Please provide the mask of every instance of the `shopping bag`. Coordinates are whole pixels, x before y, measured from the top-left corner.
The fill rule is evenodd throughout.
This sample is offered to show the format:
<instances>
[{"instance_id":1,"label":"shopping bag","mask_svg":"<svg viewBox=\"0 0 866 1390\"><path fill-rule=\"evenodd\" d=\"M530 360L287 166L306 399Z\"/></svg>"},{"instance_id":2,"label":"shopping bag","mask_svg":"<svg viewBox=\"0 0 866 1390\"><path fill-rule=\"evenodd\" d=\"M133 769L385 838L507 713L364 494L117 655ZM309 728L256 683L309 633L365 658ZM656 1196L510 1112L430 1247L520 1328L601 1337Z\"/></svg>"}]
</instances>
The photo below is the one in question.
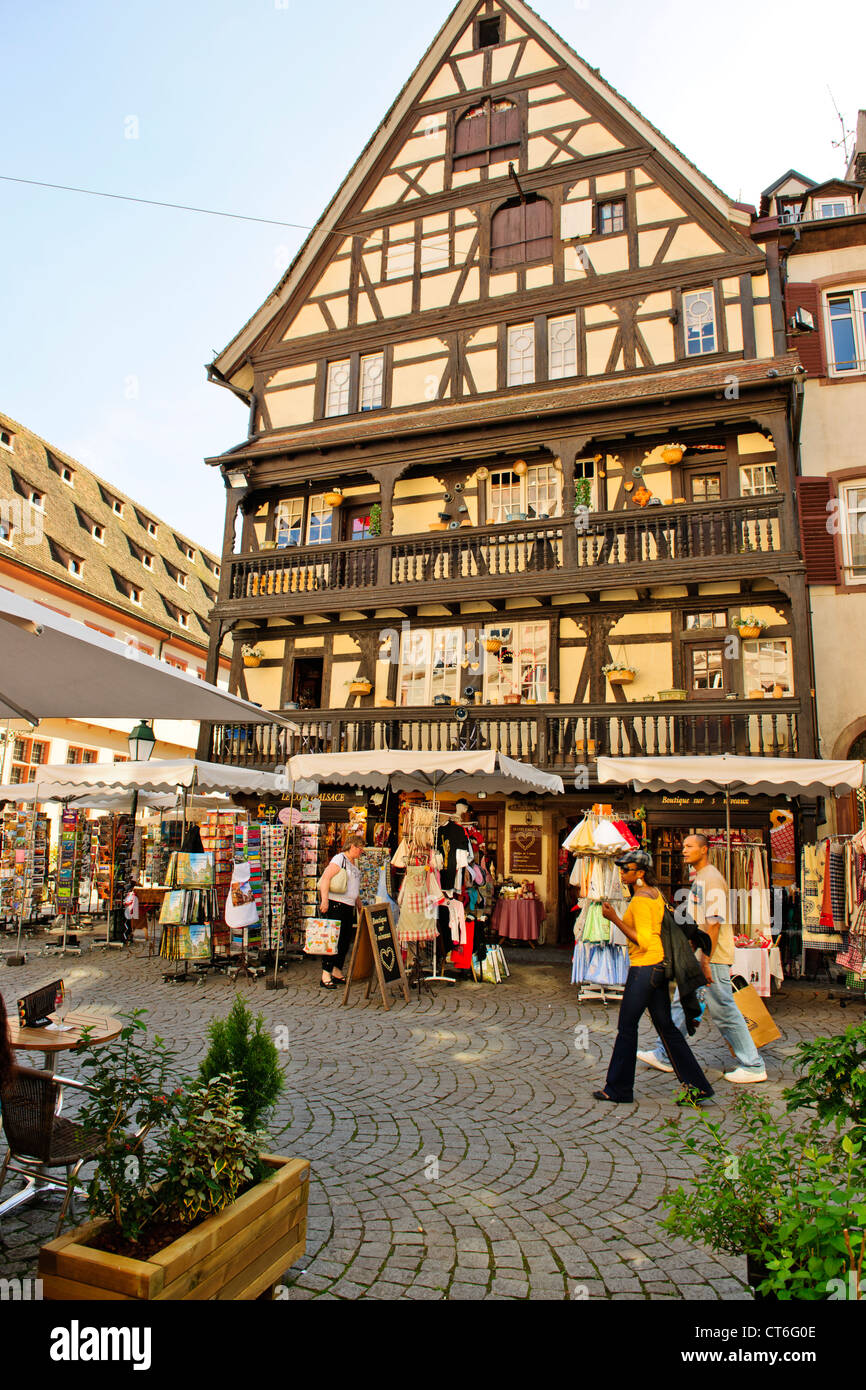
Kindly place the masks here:
<instances>
[{"instance_id":1,"label":"shopping bag","mask_svg":"<svg viewBox=\"0 0 866 1390\"><path fill-rule=\"evenodd\" d=\"M783 1036L782 1035L762 1000L752 985L747 983L742 976L733 976L731 981L735 1001L748 1026L750 1035L757 1048L761 1048Z\"/></svg>"},{"instance_id":2,"label":"shopping bag","mask_svg":"<svg viewBox=\"0 0 866 1390\"><path fill-rule=\"evenodd\" d=\"M336 954L338 945L340 930L340 921L331 919L313 918L306 922L304 953L312 955L332 956Z\"/></svg>"}]
</instances>

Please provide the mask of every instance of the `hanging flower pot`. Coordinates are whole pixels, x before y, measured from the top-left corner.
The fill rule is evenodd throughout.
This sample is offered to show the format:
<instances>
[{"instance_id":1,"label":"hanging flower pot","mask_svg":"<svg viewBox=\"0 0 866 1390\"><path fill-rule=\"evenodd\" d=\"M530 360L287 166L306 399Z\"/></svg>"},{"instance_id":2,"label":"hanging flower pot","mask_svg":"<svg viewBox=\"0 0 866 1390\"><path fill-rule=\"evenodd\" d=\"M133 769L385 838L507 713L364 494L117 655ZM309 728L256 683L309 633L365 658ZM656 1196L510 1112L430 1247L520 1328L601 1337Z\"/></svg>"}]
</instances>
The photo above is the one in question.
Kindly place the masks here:
<instances>
[{"instance_id":1,"label":"hanging flower pot","mask_svg":"<svg viewBox=\"0 0 866 1390\"><path fill-rule=\"evenodd\" d=\"M484 644L486 651L494 654L498 654L504 645L502 639L498 637L491 636L486 638Z\"/></svg>"},{"instance_id":2,"label":"hanging flower pot","mask_svg":"<svg viewBox=\"0 0 866 1390\"><path fill-rule=\"evenodd\" d=\"M737 624L737 630L741 638L746 639L758 638L767 625L764 621L752 615L747 616L743 616Z\"/></svg>"},{"instance_id":3,"label":"hanging flower pot","mask_svg":"<svg viewBox=\"0 0 866 1390\"><path fill-rule=\"evenodd\" d=\"M519 459L513 463L512 471L518 476L524 476L527 472L528 466L525 460Z\"/></svg>"},{"instance_id":4,"label":"hanging flower pot","mask_svg":"<svg viewBox=\"0 0 866 1390\"><path fill-rule=\"evenodd\" d=\"M611 685L623 685L633 683L636 675L636 669L619 664L613 664L602 668L608 680Z\"/></svg>"},{"instance_id":5,"label":"hanging flower pot","mask_svg":"<svg viewBox=\"0 0 866 1390\"><path fill-rule=\"evenodd\" d=\"M371 693L372 689L372 682L364 679L357 679L351 681L349 685L349 692L353 695L367 695Z\"/></svg>"},{"instance_id":6,"label":"hanging flower pot","mask_svg":"<svg viewBox=\"0 0 866 1390\"><path fill-rule=\"evenodd\" d=\"M686 450L680 445L670 445L663 448L661 452L662 461L668 464L674 465L680 463Z\"/></svg>"},{"instance_id":7,"label":"hanging flower pot","mask_svg":"<svg viewBox=\"0 0 866 1390\"><path fill-rule=\"evenodd\" d=\"M265 654L262 648L251 646L242 646L242 653L243 663L245 667L259 667Z\"/></svg>"},{"instance_id":8,"label":"hanging flower pot","mask_svg":"<svg viewBox=\"0 0 866 1390\"><path fill-rule=\"evenodd\" d=\"M342 505L344 499L342 493L337 490L325 492L324 497L325 504L332 508L336 508Z\"/></svg>"}]
</instances>

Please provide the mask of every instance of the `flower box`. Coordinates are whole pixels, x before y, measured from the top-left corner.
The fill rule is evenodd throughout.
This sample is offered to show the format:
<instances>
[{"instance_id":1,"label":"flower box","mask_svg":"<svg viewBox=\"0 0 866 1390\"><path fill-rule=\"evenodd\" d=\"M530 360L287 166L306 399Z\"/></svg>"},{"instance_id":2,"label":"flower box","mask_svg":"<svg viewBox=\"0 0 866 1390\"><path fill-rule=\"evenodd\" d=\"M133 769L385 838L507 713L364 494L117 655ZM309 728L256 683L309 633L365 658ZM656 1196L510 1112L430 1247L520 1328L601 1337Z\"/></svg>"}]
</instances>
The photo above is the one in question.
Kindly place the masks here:
<instances>
[{"instance_id":1,"label":"flower box","mask_svg":"<svg viewBox=\"0 0 866 1390\"><path fill-rule=\"evenodd\" d=\"M249 1301L264 1295L305 1252L310 1164L305 1160L263 1154L263 1161L274 1175L250 1189L222 1211L211 1216L147 1259L116 1255L95 1249L87 1242L107 1224L105 1217L74 1230L41 1247L38 1271L46 1301L93 1301L116 1300L149 1301Z\"/></svg>"},{"instance_id":2,"label":"flower box","mask_svg":"<svg viewBox=\"0 0 866 1390\"><path fill-rule=\"evenodd\" d=\"M666 689L657 692L659 702L678 701L687 701L687 691L684 689Z\"/></svg>"},{"instance_id":3,"label":"flower box","mask_svg":"<svg viewBox=\"0 0 866 1390\"><path fill-rule=\"evenodd\" d=\"M519 694L506 694L503 699L503 703L507 705L519 705L522 701L522 696Z\"/></svg>"},{"instance_id":4,"label":"flower box","mask_svg":"<svg viewBox=\"0 0 866 1390\"><path fill-rule=\"evenodd\" d=\"M349 693L353 695L368 695L372 690L372 682L365 680L352 680L349 685Z\"/></svg>"}]
</instances>

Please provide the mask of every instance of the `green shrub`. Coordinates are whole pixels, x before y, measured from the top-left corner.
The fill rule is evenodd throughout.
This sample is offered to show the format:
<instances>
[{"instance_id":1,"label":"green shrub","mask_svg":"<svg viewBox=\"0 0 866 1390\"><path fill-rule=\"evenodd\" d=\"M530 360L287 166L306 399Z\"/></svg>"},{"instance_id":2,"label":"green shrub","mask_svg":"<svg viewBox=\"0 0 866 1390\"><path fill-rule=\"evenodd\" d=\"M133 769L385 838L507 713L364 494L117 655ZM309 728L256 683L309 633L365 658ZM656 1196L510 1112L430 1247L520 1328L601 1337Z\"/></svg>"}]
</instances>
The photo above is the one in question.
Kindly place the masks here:
<instances>
[{"instance_id":1,"label":"green shrub","mask_svg":"<svg viewBox=\"0 0 866 1390\"><path fill-rule=\"evenodd\" d=\"M274 1108L285 1085L285 1078L277 1049L267 1032L264 1018L261 1014L255 1019L239 995L226 1019L212 1021L207 1030L211 1045L199 1071L200 1077L205 1083L220 1075L233 1074L238 1105L248 1129L255 1130Z\"/></svg>"},{"instance_id":2,"label":"green shrub","mask_svg":"<svg viewBox=\"0 0 866 1390\"><path fill-rule=\"evenodd\" d=\"M813 1107L819 1120L825 1123L832 1121L840 1131L850 1127L857 1130L866 1129L866 1022L860 1022L839 1035L820 1037L799 1045L794 1060L795 1069L804 1073L793 1086L784 1092L788 1111Z\"/></svg>"},{"instance_id":3,"label":"green shrub","mask_svg":"<svg viewBox=\"0 0 866 1390\"><path fill-rule=\"evenodd\" d=\"M160 1215L170 1221L192 1224L223 1210L264 1176L258 1152L264 1136L248 1128L238 1104L233 1080L226 1076L218 1076L209 1081L194 1084L185 1095L176 1119L169 1132L166 1148L167 1177L160 1192Z\"/></svg>"}]
</instances>

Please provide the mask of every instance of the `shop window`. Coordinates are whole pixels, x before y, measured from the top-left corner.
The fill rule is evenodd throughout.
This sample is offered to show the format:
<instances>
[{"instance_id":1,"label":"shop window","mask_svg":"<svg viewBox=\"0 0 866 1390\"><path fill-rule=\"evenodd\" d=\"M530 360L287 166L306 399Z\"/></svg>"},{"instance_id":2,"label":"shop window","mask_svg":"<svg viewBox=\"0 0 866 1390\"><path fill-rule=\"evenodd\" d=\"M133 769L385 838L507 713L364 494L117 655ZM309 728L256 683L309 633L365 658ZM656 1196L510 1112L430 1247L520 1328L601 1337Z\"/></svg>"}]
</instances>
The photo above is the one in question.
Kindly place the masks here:
<instances>
[{"instance_id":1,"label":"shop window","mask_svg":"<svg viewBox=\"0 0 866 1390\"><path fill-rule=\"evenodd\" d=\"M793 695L793 685L790 641L786 639L763 639L743 642L744 689L746 694L753 690L761 689L766 694L773 694L778 686L784 695Z\"/></svg>"},{"instance_id":2,"label":"shop window","mask_svg":"<svg viewBox=\"0 0 866 1390\"><path fill-rule=\"evenodd\" d=\"M690 670L690 685L692 693L697 696L721 696L726 690L726 672L728 663L723 645L703 646L696 645L689 648L688 655Z\"/></svg>"},{"instance_id":3,"label":"shop window","mask_svg":"<svg viewBox=\"0 0 866 1390\"><path fill-rule=\"evenodd\" d=\"M333 417L348 414L350 409L349 400L351 371L349 359L330 363L328 367L325 412L326 417Z\"/></svg>"},{"instance_id":4,"label":"shop window","mask_svg":"<svg viewBox=\"0 0 866 1390\"><path fill-rule=\"evenodd\" d=\"M308 524L307 543L312 544L330 542L332 538L333 518L333 509L326 504L324 495L315 495L310 499Z\"/></svg>"},{"instance_id":5,"label":"shop window","mask_svg":"<svg viewBox=\"0 0 866 1390\"><path fill-rule=\"evenodd\" d=\"M383 401L384 357L381 353L360 357L360 404L361 412L381 408Z\"/></svg>"},{"instance_id":6,"label":"shop window","mask_svg":"<svg viewBox=\"0 0 866 1390\"><path fill-rule=\"evenodd\" d=\"M552 206L548 200L529 194L525 200L517 198L509 200L493 216L491 227L491 254L492 270L499 271L533 262L551 259L553 252L553 227Z\"/></svg>"},{"instance_id":7,"label":"shop window","mask_svg":"<svg viewBox=\"0 0 866 1390\"><path fill-rule=\"evenodd\" d=\"M535 328L532 322L526 324L509 327L507 345L507 385L511 386L535 383Z\"/></svg>"},{"instance_id":8,"label":"shop window","mask_svg":"<svg viewBox=\"0 0 866 1390\"><path fill-rule=\"evenodd\" d=\"M299 498L281 500L277 505L275 524L275 540L277 548L286 548L292 546L298 546L302 543L303 523L303 500Z\"/></svg>"},{"instance_id":9,"label":"shop window","mask_svg":"<svg viewBox=\"0 0 866 1390\"><path fill-rule=\"evenodd\" d=\"M615 201L601 202L597 204L596 228L599 235L609 235L623 232L625 228L625 202L621 201Z\"/></svg>"},{"instance_id":10,"label":"shop window","mask_svg":"<svg viewBox=\"0 0 866 1390\"><path fill-rule=\"evenodd\" d=\"M683 313L685 333L685 350L687 356L703 355L717 351L714 291L710 288L700 291L683 293Z\"/></svg>"},{"instance_id":11,"label":"shop window","mask_svg":"<svg viewBox=\"0 0 866 1390\"><path fill-rule=\"evenodd\" d=\"M717 611L685 614L685 630L694 630L719 628L726 629L728 625L728 618L727 611Z\"/></svg>"},{"instance_id":12,"label":"shop window","mask_svg":"<svg viewBox=\"0 0 866 1390\"><path fill-rule=\"evenodd\" d=\"M548 375L550 379L559 379L576 375L577 368L576 315L571 314L548 320Z\"/></svg>"},{"instance_id":13,"label":"shop window","mask_svg":"<svg viewBox=\"0 0 866 1390\"><path fill-rule=\"evenodd\" d=\"M432 630L422 630L406 633L401 644L400 704L406 707L419 707L433 704L437 696L458 700L460 692L460 677L463 669L461 664L464 659L465 636L462 628L439 628Z\"/></svg>"},{"instance_id":14,"label":"shop window","mask_svg":"<svg viewBox=\"0 0 866 1390\"><path fill-rule=\"evenodd\" d=\"M764 496L777 490L777 483L776 464L741 465L739 470L740 478L740 493L742 497L757 496Z\"/></svg>"},{"instance_id":15,"label":"shop window","mask_svg":"<svg viewBox=\"0 0 866 1390\"><path fill-rule=\"evenodd\" d=\"M484 698L486 703L503 703L506 696L521 695L525 701L545 702L548 696L549 680L549 623L519 623L512 625L498 625L484 630ZM497 652L488 651L486 647L487 640L497 638L503 643Z\"/></svg>"},{"instance_id":16,"label":"shop window","mask_svg":"<svg viewBox=\"0 0 866 1390\"><path fill-rule=\"evenodd\" d=\"M839 510L844 576L846 583L866 583L866 480L841 485L839 489Z\"/></svg>"},{"instance_id":17,"label":"shop window","mask_svg":"<svg viewBox=\"0 0 866 1390\"><path fill-rule=\"evenodd\" d=\"M561 475L551 463L530 466L522 477L512 470L496 471L490 474L488 501L488 516L493 523L561 515Z\"/></svg>"},{"instance_id":18,"label":"shop window","mask_svg":"<svg viewBox=\"0 0 866 1390\"><path fill-rule=\"evenodd\" d=\"M455 128L453 168L455 172L487 167L492 164L518 160L520 155L521 127L519 110L513 101L501 98L485 101L472 107L461 116Z\"/></svg>"},{"instance_id":19,"label":"shop window","mask_svg":"<svg viewBox=\"0 0 866 1390\"><path fill-rule=\"evenodd\" d=\"M829 367L831 375L842 376L866 371L866 288L856 287L826 294L825 312L827 331L825 336L829 346Z\"/></svg>"}]
</instances>

